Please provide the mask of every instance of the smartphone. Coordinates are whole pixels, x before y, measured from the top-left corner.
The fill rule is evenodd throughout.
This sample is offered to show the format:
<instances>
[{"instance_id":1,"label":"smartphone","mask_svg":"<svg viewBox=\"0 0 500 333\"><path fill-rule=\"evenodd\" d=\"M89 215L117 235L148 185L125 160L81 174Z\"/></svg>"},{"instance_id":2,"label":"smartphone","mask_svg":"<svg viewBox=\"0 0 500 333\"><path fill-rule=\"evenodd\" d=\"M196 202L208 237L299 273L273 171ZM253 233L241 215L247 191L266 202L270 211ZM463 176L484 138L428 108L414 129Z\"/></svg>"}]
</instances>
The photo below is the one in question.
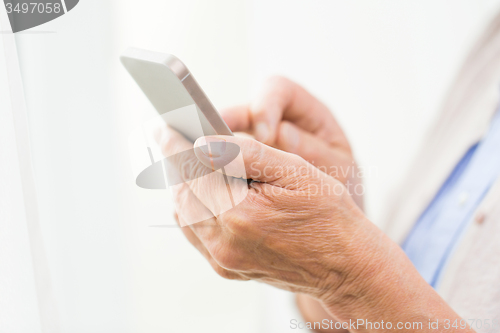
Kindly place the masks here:
<instances>
[{"instance_id":1,"label":"smartphone","mask_svg":"<svg viewBox=\"0 0 500 333\"><path fill-rule=\"evenodd\" d=\"M227 135L232 136L233 134L186 66L175 56L168 54L144 50L136 48L129 48L120 57L122 63L142 90L157 111L169 126L176 130L193 142L201 136L214 135Z\"/></svg>"},{"instance_id":2,"label":"smartphone","mask_svg":"<svg viewBox=\"0 0 500 333\"><path fill-rule=\"evenodd\" d=\"M122 54L121 61L125 67L150 101L163 120L171 127L193 142L200 137L211 135L234 135L187 68L179 59L172 55L148 51L134 48L130 48ZM221 214L233 208L244 200L248 192L248 185L243 158L239 146L227 142L225 155L231 156L223 165L201 168L195 173L186 173L178 168L177 157L182 155L183 159L197 159L193 148L155 162L149 146L148 148L151 164L136 177L136 184L140 187L146 189L166 189L167 185L165 181L164 169L167 175L168 187L175 188L195 180L193 188L197 188L201 186L209 186L210 191L202 191L196 195L192 192L182 192L190 196L190 204L188 208L181 206L175 208L177 212L181 226L193 224ZM230 164L233 175L229 181L224 168Z\"/></svg>"}]
</instances>

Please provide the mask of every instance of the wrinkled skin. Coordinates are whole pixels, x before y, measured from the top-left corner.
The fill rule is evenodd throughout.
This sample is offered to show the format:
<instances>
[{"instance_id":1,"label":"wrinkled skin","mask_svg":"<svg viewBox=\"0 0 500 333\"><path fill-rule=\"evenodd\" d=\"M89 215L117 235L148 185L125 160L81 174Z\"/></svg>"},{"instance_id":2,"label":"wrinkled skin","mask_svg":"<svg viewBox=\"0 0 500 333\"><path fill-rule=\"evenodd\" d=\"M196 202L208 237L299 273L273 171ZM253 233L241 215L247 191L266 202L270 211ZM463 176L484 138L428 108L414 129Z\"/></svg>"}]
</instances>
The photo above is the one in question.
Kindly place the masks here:
<instances>
[{"instance_id":1,"label":"wrinkled skin","mask_svg":"<svg viewBox=\"0 0 500 333\"><path fill-rule=\"evenodd\" d=\"M287 290L304 294L313 299L333 318L340 320L358 319L404 321L417 320L427 323L429 319L439 318L460 319L420 276L403 252L363 215L359 198L355 201L347 192L345 186L349 179L340 177L335 178L317 169L317 165L352 165L353 158L347 140L328 110L301 88L284 79L274 79L263 98L256 105L239 107L231 111L239 117L224 116L232 130L252 132L269 146L249 138L217 136L198 139L194 145L196 155L174 162L182 175L197 174L216 165L227 165L224 149L213 151L205 149L207 143L235 144L240 147L246 170L244 178L253 180L244 200L233 209L220 214L214 204L222 195L223 187L202 179L185 183L174 189L179 221L184 226L183 218L194 212L206 217L204 221L181 228L187 238L205 257L218 274L227 279L256 280ZM158 139L164 155L169 156L194 147L179 134L164 128ZM228 166L224 171L232 183L241 181L242 174ZM369 331L361 327L358 331Z\"/></svg>"},{"instance_id":2,"label":"wrinkled skin","mask_svg":"<svg viewBox=\"0 0 500 333\"><path fill-rule=\"evenodd\" d=\"M247 178L260 181L252 183L245 200L234 209L217 216L183 229L187 237L206 257L218 273L227 278L236 279L257 279L284 289L311 294L317 297L334 292L347 280L356 278L364 267L350 236L360 234L374 243L379 243L381 234L367 219L349 196L340 182L319 171L299 156L280 151L247 138L221 137L224 141L238 144L241 148L247 171ZM192 210L193 200L206 201L218 196L210 191L215 185L200 178L196 182L192 182L174 195L181 216L184 209ZM182 146L187 148L191 145L178 134L170 131L161 141L165 156L170 156ZM179 161L179 169L191 168L190 172L212 166L213 161L199 150L195 149L200 165L190 160ZM295 167L290 174L280 170L278 176L268 171L267 176L257 166L278 167L284 165ZM322 194L320 188L325 188Z\"/></svg>"},{"instance_id":3,"label":"wrinkled skin","mask_svg":"<svg viewBox=\"0 0 500 333\"><path fill-rule=\"evenodd\" d=\"M300 86L285 78L277 76L267 80L256 100L249 104L232 107L222 110L222 116L233 132L244 132L254 135L255 139L261 142L284 151L298 155L324 172L342 182L348 189L349 193L355 194L354 188L363 182L358 177L358 169L348 139L328 108L321 102ZM363 209L363 200L362 195L354 195L352 199Z\"/></svg>"}]
</instances>

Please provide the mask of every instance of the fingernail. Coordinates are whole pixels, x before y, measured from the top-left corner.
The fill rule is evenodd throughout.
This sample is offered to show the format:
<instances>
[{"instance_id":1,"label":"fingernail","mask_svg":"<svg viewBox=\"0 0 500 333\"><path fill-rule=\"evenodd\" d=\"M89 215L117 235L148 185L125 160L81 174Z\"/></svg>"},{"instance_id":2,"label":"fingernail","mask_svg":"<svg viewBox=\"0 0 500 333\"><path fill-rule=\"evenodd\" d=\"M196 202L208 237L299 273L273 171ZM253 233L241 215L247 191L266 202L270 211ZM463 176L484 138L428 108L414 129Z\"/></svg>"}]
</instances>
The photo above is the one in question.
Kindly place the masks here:
<instances>
[{"instance_id":1,"label":"fingernail","mask_svg":"<svg viewBox=\"0 0 500 333\"><path fill-rule=\"evenodd\" d=\"M210 158L219 157L223 155L226 149L226 142L224 139L212 137L201 137L195 142L195 146L199 148L203 154Z\"/></svg>"},{"instance_id":2,"label":"fingernail","mask_svg":"<svg viewBox=\"0 0 500 333\"><path fill-rule=\"evenodd\" d=\"M259 122L261 123L257 123L255 127L255 138L259 141L263 142L267 142L269 138L270 134L269 126L265 123L263 122Z\"/></svg>"}]
</instances>

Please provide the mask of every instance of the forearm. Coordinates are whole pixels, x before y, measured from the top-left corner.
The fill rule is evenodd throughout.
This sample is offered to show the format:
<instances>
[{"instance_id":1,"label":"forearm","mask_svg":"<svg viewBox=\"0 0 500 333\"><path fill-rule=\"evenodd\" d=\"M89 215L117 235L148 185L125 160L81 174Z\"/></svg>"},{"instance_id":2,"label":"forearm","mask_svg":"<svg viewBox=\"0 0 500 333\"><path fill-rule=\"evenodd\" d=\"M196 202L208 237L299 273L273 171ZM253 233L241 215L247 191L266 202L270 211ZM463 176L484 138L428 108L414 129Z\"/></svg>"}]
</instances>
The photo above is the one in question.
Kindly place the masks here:
<instances>
[{"instance_id":1,"label":"forearm","mask_svg":"<svg viewBox=\"0 0 500 333\"><path fill-rule=\"evenodd\" d=\"M344 329L335 329L335 325L330 323L335 323L336 319L324 309L323 305L317 300L307 295L303 294L297 294L296 297L297 306L305 322L314 323L319 323L323 324L326 321L329 325L319 325L323 328L317 329L313 329L313 332L322 333L344 333L348 331Z\"/></svg>"}]
</instances>

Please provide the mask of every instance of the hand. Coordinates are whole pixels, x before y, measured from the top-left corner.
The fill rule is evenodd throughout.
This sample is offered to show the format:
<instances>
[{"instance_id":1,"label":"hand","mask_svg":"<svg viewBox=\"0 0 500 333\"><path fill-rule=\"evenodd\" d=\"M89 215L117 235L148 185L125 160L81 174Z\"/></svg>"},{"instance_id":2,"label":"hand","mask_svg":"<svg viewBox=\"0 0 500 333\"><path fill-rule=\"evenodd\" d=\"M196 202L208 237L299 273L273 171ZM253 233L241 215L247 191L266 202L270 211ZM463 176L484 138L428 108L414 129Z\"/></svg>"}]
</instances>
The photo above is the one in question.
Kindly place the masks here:
<instances>
[{"instance_id":1,"label":"hand","mask_svg":"<svg viewBox=\"0 0 500 333\"><path fill-rule=\"evenodd\" d=\"M238 106L222 110L222 115L226 122L233 131L243 131L253 135L256 139L279 149L299 155L311 163L345 184L349 192L359 207L363 209L363 198L364 188L348 141L342 130L326 106L304 89L295 83L283 77L274 77L268 80L256 101L248 105ZM305 294L297 294L297 303L303 317L312 322L331 318L326 313L318 302Z\"/></svg>"},{"instance_id":2,"label":"hand","mask_svg":"<svg viewBox=\"0 0 500 333\"><path fill-rule=\"evenodd\" d=\"M253 135L259 141L282 150L299 155L312 164L344 184L359 206L363 207L362 193L363 195L362 181L358 176L359 172L348 141L341 128L327 107L303 88L295 83L283 77L272 77L266 83L258 98L251 104L228 108L221 111L222 116L233 132L245 132Z\"/></svg>"},{"instance_id":3,"label":"hand","mask_svg":"<svg viewBox=\"0 0 500 333\"><path fill-rule=\"evenodd\" d=\"M317 169L299 156L281 151L246 138L216 136L197 140L194 150L195 158L177 159L179 175L187 180L198 178L191 175L205 174L206 168L219 170L224 165L226 177L238 179L242 174L228 166L234 155L222 148L232 144L240 147L246 170L245 178L256 180L248 191L247 197L236 207L219 215L212 206L223 193L211 190L214 184L201 181L182 183L184 190L174 193L179 210L193 210L192 199L197 199L212 216L199 223L182 228L187 237L205 256L218 273L227 278L245 280L254 279L283 289L306 294L320 301L328 312L341 322L360 319L376 322L381 320L395 322L419 321L425 325L430 319L460 319L421 277L399 247L391 241L364 216L340 182ZM180 135L163 135L160 143L166 157L176 153L179 146L190 146ZM207 149L206 140L219 147L218 151ZM360 331L371 331L363 325L351 330Z\"/></svg>"},{"instance_id":4,"label":"hand","mask_svg":"<svg viewBox=\"0 0 500 333\"><path fill-rule=\"evenodd\" d=\"M181 225L183 217L195 210L209 209L214 216L183 230L188 238L199 249L222 276L234 279L255 279L288 290L307 293L317 298L332 294L345 282L360 274L364 265L356 244L353 244L351 236L363 234L368 243L376 244L380 233L365 217L349 196L340 182L323 173L297 155L286 153L246 138L214 136L209 138L211 144L219 142L225 145L232 143L240 147L246 172L245 177L260 182L254 182L248 192L246 199L233 209L221 214L213 210L213 200L221 195L210 191L216 186L210 182L189 182L190 196L186 185L175 195ZM222 152L220 156L208 156L202 148L207 146L203 137L195 143L196 162L192 157L177 161L180 174L187 181L194 178L189 175L207 174L204 170L228 164L227 156ZM171 132L162 139L161 147L165 156L171 156L188 147L189 143L177 134ZM242 177L233 168L225 167L225 174L231 177ZM193 209L193 200L199 200L204 206ZM342 255L332 257L332 252Z\"/></svg>"}]
</instances>

